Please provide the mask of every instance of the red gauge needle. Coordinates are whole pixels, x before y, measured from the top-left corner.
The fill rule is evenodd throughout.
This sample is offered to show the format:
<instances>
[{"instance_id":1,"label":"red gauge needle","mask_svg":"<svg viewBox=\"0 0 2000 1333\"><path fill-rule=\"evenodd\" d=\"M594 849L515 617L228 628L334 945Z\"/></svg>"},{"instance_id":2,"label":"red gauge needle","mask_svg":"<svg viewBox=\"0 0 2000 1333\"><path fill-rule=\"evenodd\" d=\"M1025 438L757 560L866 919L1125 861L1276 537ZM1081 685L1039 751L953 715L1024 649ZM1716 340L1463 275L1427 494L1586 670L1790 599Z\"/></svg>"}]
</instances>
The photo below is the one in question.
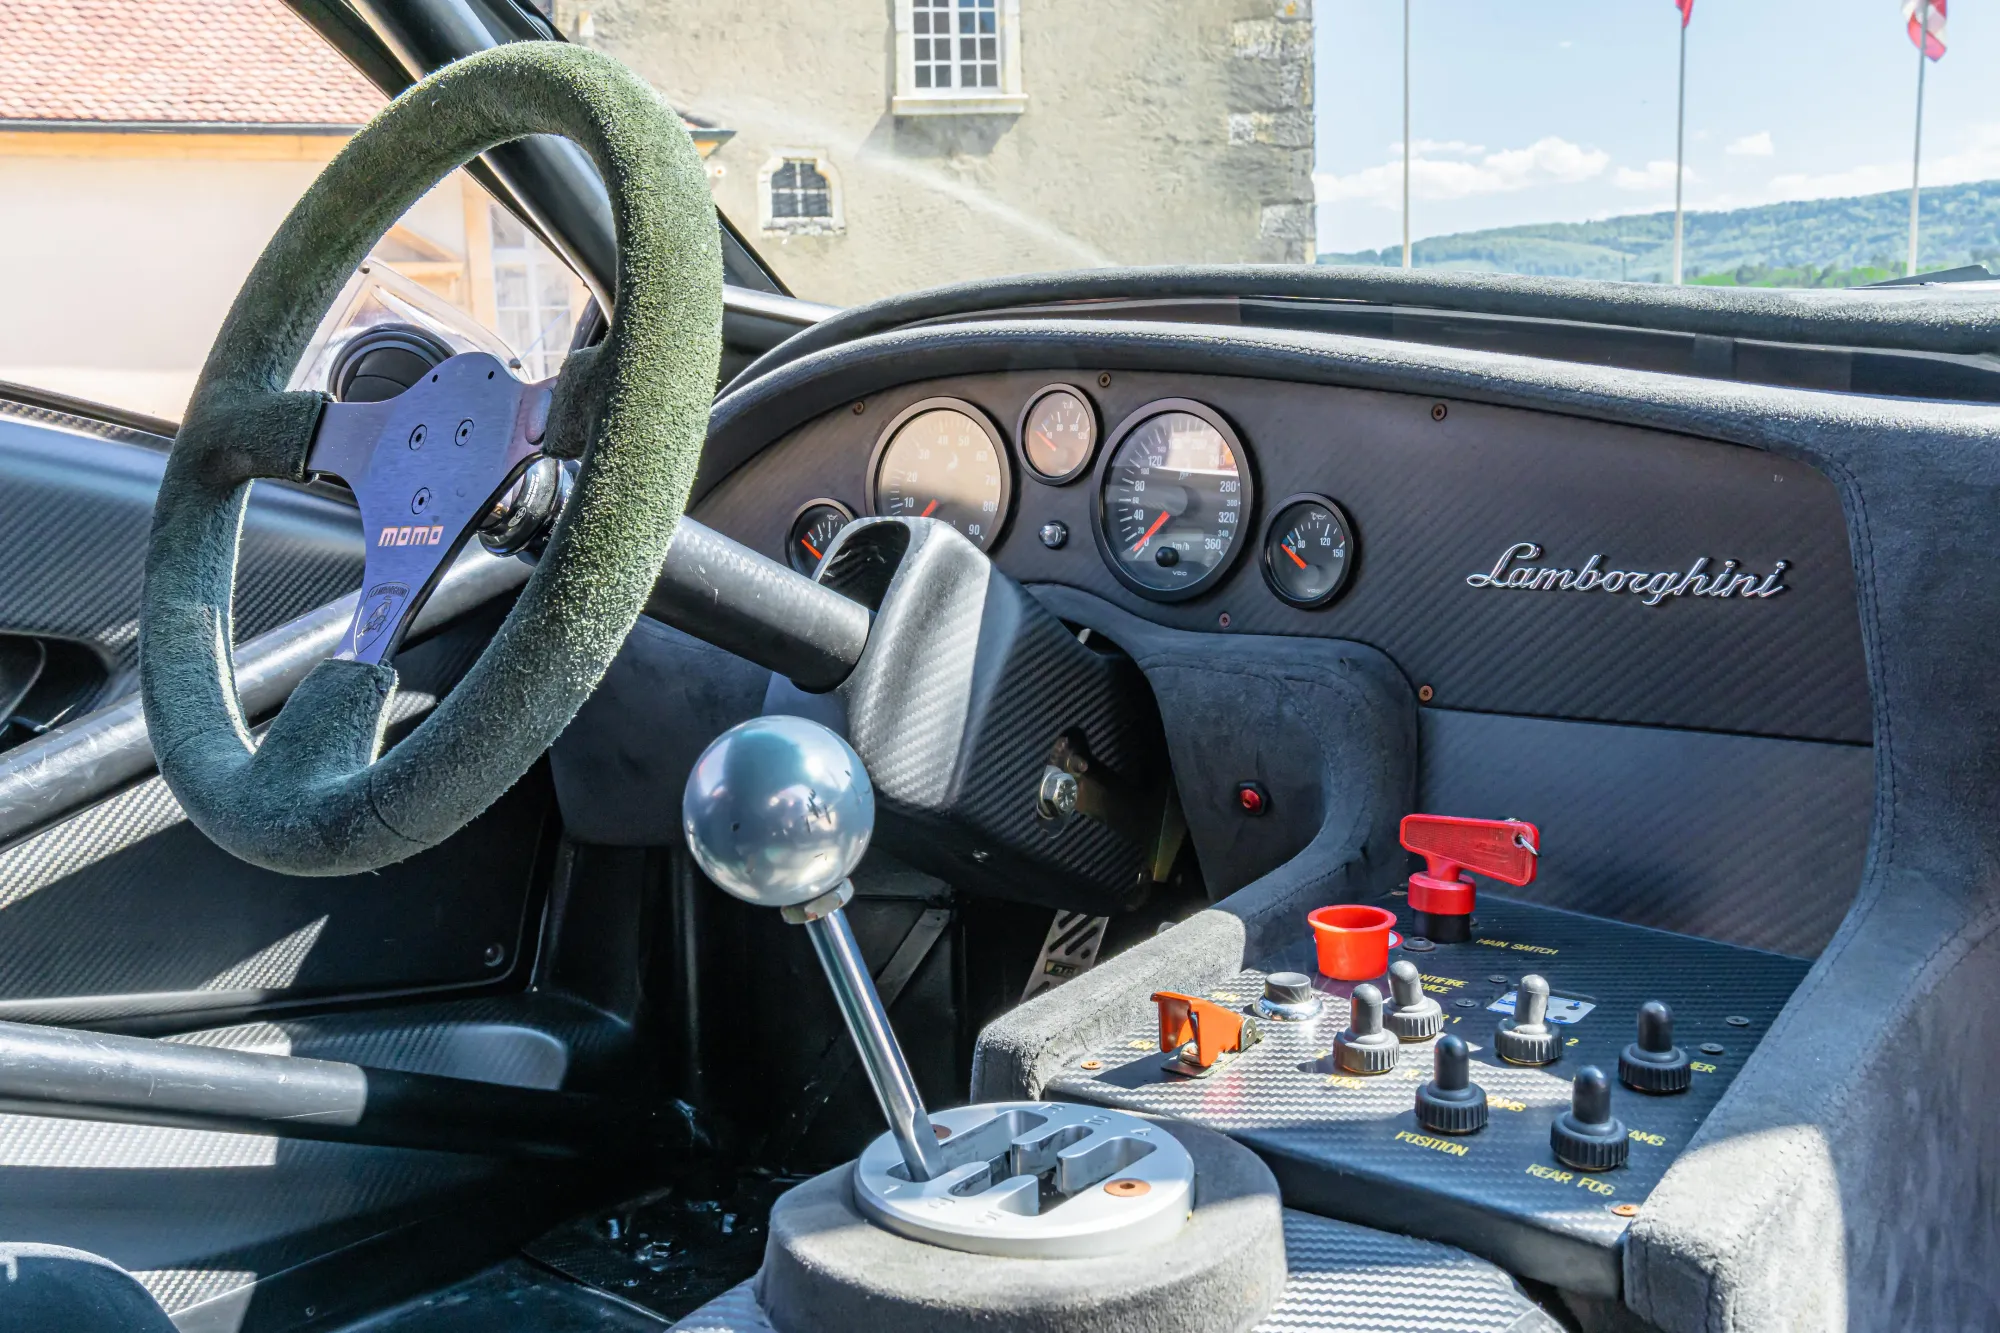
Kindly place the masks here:
<instances>
[{"instance_id":1,"label":"red gauge needle","mask_svg":"<svg viewBox=\"0 0 2000 1333\"><path fill-rule=\"evenodd\" d=\"M1044 431L1038 430L1035 433L1052 452L1057 449L1055 442Z\"/></svg>"},{"instance_id":2,"label":"red gauge needle","mask_svg":"<svg viewBox=\"0 0 2000 1333\"><path fill-rule=\"evenodd\" d=\"M1291 546L1281 544L1281 548L1298 566L1301 570L1309 568L1307 564Z\"/></svg>"},{"instance_id":3,"label":"red gauge needle","mask_svg":"<svg viewBox=\"0 0 2000 1333\"><path fill-rule=\"evenodd\" d=\"M934 498L920 514L920 517L929 517L937 507L938 501Z\"/></svg>"},{"instance_id":4,"label":"red gauge needle","mask_svg":"<svg viewBox=\"0 0 2000 1333\"><path fill-rule=\"evenodd\" d=\"M801 538L801 543L811 554L817 560L823 558L822 553L813 546L809 539Z\"/></svg>"},{"instance_id":5,"label":"red gauge needle","mask_svg":"<svg viewBox=\"0 0 2000 1333\"><path fill-rule=\"evenodd\" d=\"M1163 510L1132 549L1135 555L1141 552L1151 538L1168 520L1170 515L1167 511Z\"/></svg>"}]
</instances>

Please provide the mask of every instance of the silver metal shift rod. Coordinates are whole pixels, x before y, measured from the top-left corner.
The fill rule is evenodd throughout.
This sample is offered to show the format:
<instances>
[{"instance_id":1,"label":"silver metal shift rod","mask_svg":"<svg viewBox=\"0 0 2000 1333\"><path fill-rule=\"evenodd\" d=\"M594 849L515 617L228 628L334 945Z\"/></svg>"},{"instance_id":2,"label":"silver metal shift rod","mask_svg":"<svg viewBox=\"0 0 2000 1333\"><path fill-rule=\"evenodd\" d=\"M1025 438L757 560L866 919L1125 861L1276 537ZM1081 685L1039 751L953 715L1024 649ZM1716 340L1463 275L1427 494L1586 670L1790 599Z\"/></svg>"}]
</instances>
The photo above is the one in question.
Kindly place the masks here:
<instances>
[{"instance_id":1,"label":"silver metal shift rod","mask_svg":"<svg viewBox=\"0 0 2000 1333\"><path fill-rule=\"evenodd\" d=\"M825 727L802 718L774 715L739 723L711 743L693 768L683 797L683 823L690 850L705 874L728 893L752 905L779 908L789 922L805 925L912 1181L930 1181L944 1171L937 1137L842 909L853 893L848 877L866 851L874 825L874 793L862 762L845 741Z\"/></svg>"}]
</instances>

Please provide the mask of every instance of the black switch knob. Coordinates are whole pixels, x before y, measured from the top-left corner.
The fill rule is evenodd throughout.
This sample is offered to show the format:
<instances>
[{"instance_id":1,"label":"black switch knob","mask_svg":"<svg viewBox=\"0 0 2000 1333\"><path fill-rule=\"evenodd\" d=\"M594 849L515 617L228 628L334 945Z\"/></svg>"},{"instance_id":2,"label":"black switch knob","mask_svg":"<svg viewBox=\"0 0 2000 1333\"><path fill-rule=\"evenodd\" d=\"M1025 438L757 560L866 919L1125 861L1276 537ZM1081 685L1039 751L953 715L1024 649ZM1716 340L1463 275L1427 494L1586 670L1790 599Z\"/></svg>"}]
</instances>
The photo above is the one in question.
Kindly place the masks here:
<instances>
[{"instance_id":1,"label":"black switch knob","mask_svg":"<svg viewBox=\"0 0 2000 1333\"><path fill-rule=\"evenodd\" d=\"M1335 1036L1333 1050L1336 1066L1345 1072L1359 1074L1380 1074L1394 1068L1398 1059L1400 1044L1395 1036L1384 1029L1384 1002L1380 991L1374 985L1365 983L1355 988L1350 1000L1350 1026Z\"/></svg>"},{"instance_id":2,"label":"black switch knob","mask_svg":"<svg viewBox=\"0 0 2000 1333\"><path fill-rule=\"evenodd\" d=\"M1422 1127L1435 1132L1450 1134L1469 1134L1484 1128L1488 1120L1488 1104L1484 1090L1470 1081L1469 1049L1457 1035L1447 1034L1438 1040L1435 1049L1434 1081L1419 1086L1415 1100L1416 1118Z\"/></svg>"},{"instance_id":3,"label":"black switch knob","mask_svg":"<svg viewBox=\"0 0 2000 1333\"><path fill-rule=\"evenodd\" d=\"M1385 1018L1386 1025L1401 1041L1410 1042L1427 1040L1441 1030L1445 1018L1437 1001L1424 993L1420 973L1414 964L1405 959L1392 964L1389 973L1394 1005Z\"/></svg>"},{"instance_id":4,"label":"black switch knob","mask_svg":"<svg viewBox=\"0 0 2000 1333\"><path fill-rule=\"evenodd\" d=\"M1496 1028L1495 1051L1510 1063L1536 1066L1550 1064L1559 1058L1561 1046L1559 1036L1546 1019L1550 990L1547 980L1531 973L1522 978L1516 990L1515 1015L1510 1019L1503 1019Z\"/></svg>"},{"instance_id":5,"label":"black switch knob","mask_svg":"<svg viewBox=\"0 0 2000 1333\"><path fill-rule=\"evenodd\" d=\"M1596 1066L1587 1066L1580 1070L1573 1082L1571 1109L1559 1115L1551 1127L1551 1143L1554 1154L1560 1162L1586 1172L1609 1170L1626 1164L1630 1148L1625 1125L1611 1113L1611 1092L1608 1077Z\"/></svg>"},{"instance_id":6,"label":"black switch knob","mask_svg":"<svg viewBox=\"0 0 2000 1333\"><path fill-rule=\"evenodd\" d=\"M1276 972L1266 976L1263 995L1255 1007L1261 1015L1280 1022L1298 1022L1316 1017L1321 1009L1321 1001L1308 975L1294 972Z\"/></svg>"},{"instance_id":7,"label":"black switch knob","mask_svg":"<svg viewBox=\"0 0 2000 1333\"><path fill-rule=\"evenodd\" d=\"M1673 1017L1670 1007L1661 1001L1648 1001L1638 1012L1638 1040L1625 1047L1619 1059L1619 1077L1627 1086L1642 1092L1664 1094L1684 1092L1691 1083L1690 1058L1673 1042Z\"/></svg>"}]
</instances>

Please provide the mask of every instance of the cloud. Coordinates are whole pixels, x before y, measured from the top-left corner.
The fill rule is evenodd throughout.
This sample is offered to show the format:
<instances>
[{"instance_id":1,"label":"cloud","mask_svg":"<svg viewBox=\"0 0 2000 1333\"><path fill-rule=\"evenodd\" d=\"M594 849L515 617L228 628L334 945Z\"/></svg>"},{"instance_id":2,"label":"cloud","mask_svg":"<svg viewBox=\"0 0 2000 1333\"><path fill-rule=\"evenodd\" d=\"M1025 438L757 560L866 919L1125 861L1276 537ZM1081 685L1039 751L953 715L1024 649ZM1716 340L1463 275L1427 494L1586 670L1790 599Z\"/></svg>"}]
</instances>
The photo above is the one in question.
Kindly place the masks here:
<instances>
[{"instance_id":1,"label":"cloud","mask_svg":"<svg viewBox=\"0 0 2000 1333\"><path fill-rule=\"evenodd\" d=\"M1759 132L1739 138L1728 144L1725 150L1730 156L1769 157L1774 155L1775 149L1772 137L1768 130Z\"/></svg>"},{"instance_id":2,"label":"cloud","mask_svg":"<svg viewBox=\"0 0 2000 1333\"><path fill-rule=\"evenodd\" d=\"M1485 146L1460 140L1443 141L1419 138L1415 140L1413 157L1422 156L1475 157L1486 152ZM1401 141L1394 141L1387 145L1385 152L1399 164L1403 147Z\"/></svg>"},{"instance_id":3,"label":"cloud","mask_svg":"<svg viewBox=\"0 0 2000 1333\"><path fill-rule=\"evenodd\" d=\"M1609 154L1550 135L1524 148L1485 152L1482 146L1451 141L1442 144L1417 140L1410 167L1412 197L1425 200L1451 200L1516 191L1553 184L1576 184L1602 175L1610 163ZM1400 205L1403 168L1398 144L1393 161L1346 175L1319 173L1314 176L1317 196L1322 203L1367 202L1390 208Z\"/></svg>"},{"instance_id":4,"label":"cloud","mask_svg":"<svg viewBox=\"0 0 2000 1333\"><path fill-rule=\"evenodd\" d=\"M1617 188L1630 191L1646 191L1671 189L1675 182L1675 163L1667 160L1655 160L1647 163L1643 171L1620 166L1614 174L1613 183ZM1685 181L1692 182L1698 178L1693 168L1685 168L1683 174Z\"/></svg>"}]
</instances>

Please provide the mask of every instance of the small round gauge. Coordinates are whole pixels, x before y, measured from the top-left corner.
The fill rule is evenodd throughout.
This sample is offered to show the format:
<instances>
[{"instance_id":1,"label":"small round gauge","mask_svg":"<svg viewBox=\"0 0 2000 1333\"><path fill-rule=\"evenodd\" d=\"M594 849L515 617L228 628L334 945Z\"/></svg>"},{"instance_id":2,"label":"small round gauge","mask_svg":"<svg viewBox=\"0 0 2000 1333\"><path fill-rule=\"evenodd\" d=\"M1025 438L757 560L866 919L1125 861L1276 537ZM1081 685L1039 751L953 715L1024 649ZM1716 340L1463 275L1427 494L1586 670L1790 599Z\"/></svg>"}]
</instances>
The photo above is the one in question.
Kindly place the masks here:
<instances>
[{"instance_id":1,"label":"small round gauge","mask_svg":"<svg viewBox=\"0 0 2000 1333\"><path fill-rule=\"evenodd\" d=\"M1031 399L1022 417L1019 431L1023 456L1032 475L1051 484L1064 484L1082 474L1089 466L1097 441L1097 423L1094 409L1081 392L1064 384L1047 387Z\"/></svg>"},{"instance_id":2,"label":"small round gauge","mask_svg":"<svg viewBox=\"0 0 2000 1333\"><path fill-rule=\"evenodd\" d=\"M1011 473L998 434L978 409L959 400L939 398L921 401L899 414L882 435L871 467L868 500L872 513L885 516L930 517L950 524L983 550L990 548L1005 521L1011 497Z\"/></svg>"},{"instance_id":3,"label":"small round gauge","mask_svg":"<svg viewBox=\"0 0 2000 1333\"><path fill-rule=\"evenodd\" d=\"M786 550L788 562L794 570L809 577L813 575L835 536L854 518L851 511L837 501L822 499L813 501L802 507L794 518L789 530Z\"/></svg>"},{"instance_id":4,"label":"small round gauge","mask_svg":"<svg viewBox=\"0 0 2000 1333\"><path fill-rule=\"evenodd\" d=\"M1340 506L1325 497L1308 494L1290 497L1277 507L1264 536L1263 563L1268 584L1281 599L1296 606L1309 608L1327 605L1343 590L1354 561L1355 547L1352 528Z\"/></svg>"},{"instance_id":5,"label":"small round gauge","mask_svg":"<svg viewBox=\"0 0 2000 1333\"><path fill-rule=\"evenodd\" d=\"M1116 431L1101 475L1097 532L1101 549L1118 579L1152 600L1172 601L1190 597L1213 585L1234 561L1253 508L1253 486L1247 453L1225 421L1210 409L1188 400L1170 399L1143 408Z\"/></svg>"}]
</instances>

